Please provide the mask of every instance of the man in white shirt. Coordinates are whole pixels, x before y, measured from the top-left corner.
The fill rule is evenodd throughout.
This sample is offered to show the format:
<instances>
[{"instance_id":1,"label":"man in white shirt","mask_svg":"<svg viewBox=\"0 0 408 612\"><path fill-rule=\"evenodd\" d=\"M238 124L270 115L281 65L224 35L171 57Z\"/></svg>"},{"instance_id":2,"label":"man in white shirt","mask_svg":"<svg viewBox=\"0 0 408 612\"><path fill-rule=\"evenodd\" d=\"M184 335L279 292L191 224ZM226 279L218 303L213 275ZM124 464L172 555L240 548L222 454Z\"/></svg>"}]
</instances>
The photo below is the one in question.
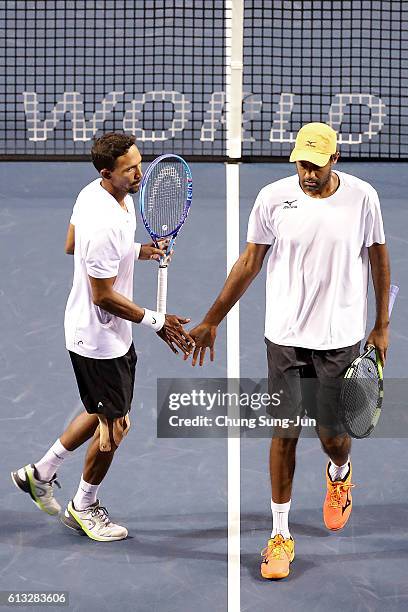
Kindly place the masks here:
<instances>
[{"instance_id":1,"label":"man in white shirt","mask_svg":"<svg viewBox=\"0 0 408 612\"><path fill-rule=\"evenodd\" d=\"M143 308L132 302L134 259L158 259L165 254L163 242L158 249L152 244L141 245L134 242L136 220L132 194L137 193L142 177L141 156L132 138L120 133L109 133L96 140L92 149L92 161L100 176L85 187L78 195L70 221L66 242L66 253L74 255L74 278L65 313L65 330L66 342L85 411L76 417L56 442L38 462L27 465L12 473L13 482L21 490L28 493L37 507L51 515L59 514L61 507L54 497L53 485L57 484L56 473L65 458L87 440L92 439L87 451L83 474L76 494L60 519L66 526L97 541L112 541L127 538L127 529L110 521L108 513L97 498L98 489L109 468L114 454L130 427L129 413L132 401L137 357L132 340L132 322L147 325L177 354L177 346L186 356L191 351L192 339L182 326L190 319L160 313Z\"/></svg>"},{"instance_id":2,"label":"man in white shirt","mask_svg":"<svg viewBox=\"0 0 408 612\"><path fill-rule=\"evenodd\" d=\"M271 248L267 268L265 334L268 362L268 383L271 391L285 388L287 398L271 414L275 416L303 416L305 408L317 421L317 430L323 449L329 458L326 473L327 490L323 508L324 524L331 530L341 529L347 522L352 509L351 486L350 439L339 419L337 410L341 380L349 364L360 353L360 341L364 338L367 312L367 292L370 263L376 299L376 322L366 341L376 347L384 364L388 343L388 310L390 271L378 196L373 187L360 179L333 169L339 158L335 131L326 124L312 123L301 127L289 161L296 163L297 174L267 185L259 193L249 219L246 248L232 269L220 294L200 324L189 332L196 342L192 363L203 365L207 347L213 360L217 327L248 287L260 270L267 251ZM300 428L288 430L275 427L270 452L273 528L270 539L262 554L261 574L265 578L283 578L289 574L289 566L294 558L294 541L289 531L288 520L295 463L295 454ZM311 378L317 383L312 389L306 384Z\"/></svg>"}]
</instances>

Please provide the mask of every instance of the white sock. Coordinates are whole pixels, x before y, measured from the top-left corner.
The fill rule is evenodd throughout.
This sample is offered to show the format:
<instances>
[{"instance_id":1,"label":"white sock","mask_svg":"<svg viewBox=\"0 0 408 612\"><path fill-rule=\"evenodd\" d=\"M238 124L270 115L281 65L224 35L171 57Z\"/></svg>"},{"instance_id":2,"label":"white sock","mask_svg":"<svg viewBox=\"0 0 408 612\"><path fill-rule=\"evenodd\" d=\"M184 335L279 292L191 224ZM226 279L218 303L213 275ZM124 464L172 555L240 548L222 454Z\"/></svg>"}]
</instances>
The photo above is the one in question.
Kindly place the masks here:
<instances>
[{"instance_id":1,"label":"white sock","mask_svg":"<svg viewBox=\"0 0 408 612\"><path fill-rule=\"evenodd\" d=\"M290 533L288 525L288 519L291 502L291 499L286 503L279 504L275 503L271 500L271 506L273 521L273 528L271 534L271 538L278 534L280 534L286 539L290 537Z\"/></svg>"},{"instance_id":2,"label":"white sock","mask_svg":"<svg viewBox=\"0 0 408 612\"><path fill-rule=\"evenodd\" d=\"M82 475L77 492L73 500L74 508L80 511L84 510L97 501L97 493L100 485L93 485L88 483L84 480Z\"/></svg>"},{"instance_id":3,"label":"white sock","mask_svg":"<svg viewBox=\"0 0 408 612\"><path fill-rule=\"evenodd\" d=\"M345 477L348 472L349 468L349 457L347 461L343 466L338 466L332 462L330 460L329 470L329 474L332 481L341 480Z\"/></svg>"},{"instance_id":4,"label":"white sock","mask_svg":"<svg viewBox=\"0 0 408 612\"><path fill-rule=\"evenodd\" d=\"M39 462L35 463L35 467L37 471L39 479L48 482L56 472L65 459L72 451L67 450L61 443L59 439L58 439Z\"/></svg>"}]
</instances>

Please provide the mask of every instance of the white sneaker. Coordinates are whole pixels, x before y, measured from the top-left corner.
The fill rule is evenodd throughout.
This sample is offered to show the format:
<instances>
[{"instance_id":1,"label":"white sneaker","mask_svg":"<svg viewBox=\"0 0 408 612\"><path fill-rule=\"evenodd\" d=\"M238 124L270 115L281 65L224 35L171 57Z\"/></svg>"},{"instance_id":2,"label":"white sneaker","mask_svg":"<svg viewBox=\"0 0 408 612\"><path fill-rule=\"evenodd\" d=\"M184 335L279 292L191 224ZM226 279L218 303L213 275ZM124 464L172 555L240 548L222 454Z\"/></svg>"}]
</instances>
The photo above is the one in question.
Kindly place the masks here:
<instances>
[{"instance_id":1,"label":"white sneaker","mask_svg":"<svg viewBox=\"0 0 408 612\"><path fill-rule=\"evenodd\" d=\"M37 478L34 464L30 464L21 468L17 471L11 473L11 477L15 486L24 492L29 494L32 501L38 508L50 515L56 515L61 511L61 507L54 497L53 485L55 484L61 489L60 485L56 478L56 474L52 477L50 481L43 481Z\"/></svg>"},{"instance_id":2,"label":"white sneaker","mask_svg":"<svg viewBox=\"0 0 408 612\"><path fill-rule=\"evenodd\" d=\"M61 522L72 531L78 535L83 536L87 536L85 532L79 524L76 519L74 519L69 513L67 508L64 512L61 512L60 517Z\"/></svg>"},{"instance_id":3,"label":"white sneaker","mask_svg":"<svg viewBox=\"0 0 408 612\"><path fill-rule=\"evenodd\" d=\"M93 540L106 542L120 540L127 538L128 533L127 529L110 521L108 512L106 508L100 505L99 499L83 511L75 509L72 501L69 502L61 521L68 527L72 529L77 530L73 523L73 518L77 526L79 526L86 535Z\"/></svg>"}]
</instances>

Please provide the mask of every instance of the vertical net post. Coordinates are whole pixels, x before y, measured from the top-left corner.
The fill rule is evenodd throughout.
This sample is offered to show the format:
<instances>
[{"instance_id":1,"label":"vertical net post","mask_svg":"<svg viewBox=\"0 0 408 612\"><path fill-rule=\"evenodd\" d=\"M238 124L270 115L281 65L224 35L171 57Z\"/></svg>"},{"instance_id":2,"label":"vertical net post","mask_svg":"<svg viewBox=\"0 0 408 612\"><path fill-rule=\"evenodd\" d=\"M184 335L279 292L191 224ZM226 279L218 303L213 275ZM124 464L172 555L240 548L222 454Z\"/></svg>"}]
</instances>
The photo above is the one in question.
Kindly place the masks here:
<instances>
[{"instance_id":1,"label":"vertical net post","mask_svg":"<svg viewBox=\"0 0 408 612\"><path fill-rule=\"evenodd\" d=\"M242 141L242 93L243 71L243 0L225 0L226 20L226 149L228 160L226 164L226 188L227 206L226 215L227 237L227 275L239 256L239 166L238 161L241 157ZM228 612L240 612L240 440L238 427L229 427L228 444ZM229 380L228 389L229 393L239 393L240 364L239 359L239 307L238 302L227 315L227 375ZM228 411L228 417L239 417L239 404L230 404Z\"/></svg>"}]
</instances>

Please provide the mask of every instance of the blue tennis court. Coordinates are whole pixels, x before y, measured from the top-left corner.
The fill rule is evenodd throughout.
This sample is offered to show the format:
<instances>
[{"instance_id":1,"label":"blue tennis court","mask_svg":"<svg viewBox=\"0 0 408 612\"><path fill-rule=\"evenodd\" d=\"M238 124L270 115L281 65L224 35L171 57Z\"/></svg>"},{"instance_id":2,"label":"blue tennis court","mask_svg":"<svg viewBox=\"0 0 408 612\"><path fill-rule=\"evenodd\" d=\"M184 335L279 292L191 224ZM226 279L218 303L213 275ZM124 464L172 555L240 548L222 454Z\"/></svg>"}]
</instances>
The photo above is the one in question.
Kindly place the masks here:
<instances>
[{"instance_id":1,"label":"blue tennis court","mask_svg":"<svg viewBox=\"0 0 408 612\"><path fill-rule=\"evenodd\" d=\"M75 536L54 518L42 514L11 483L9 472L21 464L36 460L74 416L82 409L63 337L63 314L72 276L73 259L64 253L65 234L75 192L96 175L89 163L2 164L3 186L14 185L12 192L2 194L2 261L7 272L2 289L2 373L1 377L3 465L1 478L2 516L1 588L5 590L53 589L70 592L70 610L97 610L206 609L224 610L226 605L226 466L225 441L198 440L158 440L156 436L156 380L161 370L167 378L196 373L172 353L151 331L138 327L135 342L139 360L133 412L133 429L114 461L106 481L103 501L121 522L128 526L131 537L124 542L115 542L101 550L96 542ZM214 294L224 279L224 265L219 265L208 275L202 258L205 242L204 228L210 208L218 221L211 233L214 237L213 262L224 261L224 166L205 165L197 172L196 209L174 261L169 291L169 303L176 313L199 318L205 297ZM140 262L135 275L135 300L154 305L157 277L155 262ZM76 489L81 472L84 453L80 448L61 475L61 501L67 502ZM220 334L217 363L207 369L209 376L225 376L225 339ZM137 236L146 243L144 228L139 225ZM195 253L200 254L193 270L189 264Z\"/></svg>"},{"instance_id":2,"label":"blue tennis court","mask_svg":"<svg viewBox=\"0 0 408 612\"><path fill-rule=\"evenodd\" d=\"M35 461L81 408L71 367L64 346L62 319L71 280L72 258L64 254L63 245L73 197L95 173L87 163L10 163L2 164L1 255L5 271L2 283L1 395L3 399L1 438L3 453L0 487L2 500L1 589L69 591L71 610L227 610L227 440L168 440L156 438L156 379L163 371L167 377L197 376L201 373L170 354L167 348L146 329L135 328L134 339L139 358L133 414L133 428L116 457L100 493L115 518L127 525L131 536L124 542L102 545L69 533L58 521L40 512L12 486L8 473L24 462ZM297 560L289 580L276 584L261 581L259 574L259 554L271 527L269 479L267 467L268 439L241 440L241 610L268 610L271 600L295 610L302 608L321 610L366 605L370 609L404 610L406 606L404 523L405 489L403 485L406 454L405 439L354 441L353 456L356 485L353 519L341 534L331 534L323 527L321 514L325 460L316 439L303 439L300 443L291 523L297 542ZM197 321L213 299L225 279L225 173L223 164L194 164L192 169L196 182L194 208L172 264L169 300L173 310ZM395 280L402 288L393 318L387 376L400 378L404 373L404 347L406 321L405 208L402 193L406 164L351 164L341 168L375 184L380 194ZM243 376L257 378L267 375L263 336L264 279L262 273L241 302L241 371ZM261 186L291 171L291 165L244 165L241 177L241 241L245 240L245 225L254 197ZM148 304L155 302L155 262L139 262L135 274L135 299ZM68 501L78 483L84 454L80 448L61 470L60 502ZM205 366L206 377L224 377L226 372L225 324L219 336L215 363ZM212 233L211 249L207 249L207 233ZM137 238L145 240L139 224Z\"/></svg>"}]
</instances>

